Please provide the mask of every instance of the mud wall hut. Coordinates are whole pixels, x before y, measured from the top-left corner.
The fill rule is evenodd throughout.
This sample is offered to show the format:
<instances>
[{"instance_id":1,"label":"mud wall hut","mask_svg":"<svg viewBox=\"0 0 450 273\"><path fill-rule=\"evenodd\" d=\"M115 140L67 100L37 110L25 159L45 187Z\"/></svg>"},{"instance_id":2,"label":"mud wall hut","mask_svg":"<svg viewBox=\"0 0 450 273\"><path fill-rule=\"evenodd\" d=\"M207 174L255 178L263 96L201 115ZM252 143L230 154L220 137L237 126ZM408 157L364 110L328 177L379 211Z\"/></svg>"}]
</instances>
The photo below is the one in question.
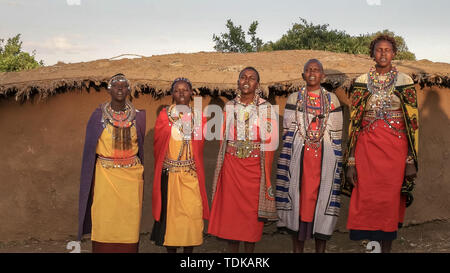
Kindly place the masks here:
<instances>
[{"instance_id":1,"label":"mud wall hut","mask_svg":"<svg viewBox=\"0 0 450 273\"><path fill-rule=\"evenodd\" d=\"M0 242L18 241L34 238L42 240L74 239L77 232L79 179L86 124L91 113L99 104L109 99L105 88L109 77L121 71L132 81L132 100L138 109L145 109L147 113L147 133L145 139L145 171L144 204L141 232L150 232L153 222L151 211L151 195L153 171L153 130L157 113L163 106L172 103L168 92L172 79L181 76L189 78L193 83L196 95L202 97L203 107L212 104L223 105L230 98L235 87L239 71L246 66L254 66L260 73L262 87L271 102L279 105L282 116L288 94L297 90L304 83L301 76L304 63L311 58L322 60L327 76L323 83L327 89L335 91L343 103L347 102L347 92L356 76L366 72L373 63L367 56L342 54L319 51L277 51L269 52L240 54L206 53L162 55L139 59L105 60L72 64L60 64L22 72L0 73L0 159ZM406 211L406 224L418 224L433 220L450 218L450 170L448 162L450 158L450 64L421 61L395 61L399 70L412 76L417 86L420 116L419 173L415 194L415 203ZM209 196L218 147L217 140L206 143L205 156L206 182ZM348 198L342 197L345 201L338 226L339 230L345 230ZM348 116L348 109L344 114Z\"/></svg>"}]
</instances>

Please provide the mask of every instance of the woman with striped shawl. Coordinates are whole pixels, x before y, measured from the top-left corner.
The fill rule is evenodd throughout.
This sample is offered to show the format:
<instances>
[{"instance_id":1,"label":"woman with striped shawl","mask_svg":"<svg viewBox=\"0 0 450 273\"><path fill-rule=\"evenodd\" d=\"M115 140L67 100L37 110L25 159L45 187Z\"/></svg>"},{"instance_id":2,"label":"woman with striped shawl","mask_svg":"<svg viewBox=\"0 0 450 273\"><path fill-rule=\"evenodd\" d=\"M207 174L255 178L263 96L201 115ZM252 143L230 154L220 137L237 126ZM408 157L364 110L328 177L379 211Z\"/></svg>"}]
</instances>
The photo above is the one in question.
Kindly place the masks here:
<instances>
[{"instance_id":1,"label":"woman with striped shawl","mask_svg":"<svg viewBox=\"0 0 450 273\"><path fill-rule=\"evenodd\" d=\"M322 64L317 59L311 59L305 64L302 76L306 83L306 87L290 95L284 110L283 130L283 146L278 162L276 189L276 203L279 219L277 226L282 229L286 228L293 236L293 252L303 252L305 240L315 237L316 247L316 252L325 252L326 243L331 237L338 217L340 206L340 177L342 166L341 138L342 134L342 111L337 97L319 85L324 76Z\"/></svg>"}]
</instances>

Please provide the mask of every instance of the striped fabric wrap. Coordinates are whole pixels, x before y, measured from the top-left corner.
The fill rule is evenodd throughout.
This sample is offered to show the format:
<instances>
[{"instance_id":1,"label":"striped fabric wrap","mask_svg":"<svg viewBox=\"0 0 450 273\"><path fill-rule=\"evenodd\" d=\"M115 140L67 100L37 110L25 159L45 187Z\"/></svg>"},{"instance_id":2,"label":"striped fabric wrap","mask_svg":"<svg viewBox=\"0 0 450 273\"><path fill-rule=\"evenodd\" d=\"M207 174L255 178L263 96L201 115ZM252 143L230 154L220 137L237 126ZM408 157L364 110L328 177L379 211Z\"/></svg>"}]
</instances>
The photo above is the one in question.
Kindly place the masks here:
<instances>
[{"instance_id":1,"label":"striped fabric wrap","mask_svg":"<svg viewBox=\"0 0 450 273\"><path fill-rule=\"evenodd\" d=\"M289 199L289 187L290 181L289 168L292 155L292 145L296 127L294 123L289 129L283 136L283 146L277 163L276 190L276 203L277 209L286 210L292 210L292 204Z\"/></svg>"},{"instance_id":2,"label":"striped fabric wrap","mask_svg":"<svg viewBox=\"0 0 450 273\"><path fill-rule=\"evenodd\" d=\"M276 195L276 204L279 220L277 224L278 227L285 227L294 231L299 231L300 191L301 187L303 148L304 140L298 130L305 130L297 125L296 120L296 105L297 99L302 99L300 94L297 92L290 95L285 108L283 124L284 127L283 144L277 164ZM342 110L335 95L325 90L325 95L329 102L333 102L336 108L330 112L324 136L322 140L322 161L321 178L315 212L313 226L313 235L327 238L331 236L334 230L340 210L340 189L343 157L342 148ZM303 113L300 108L298 113L299 119L303 119Z\"/></svg>"}]
</instances>

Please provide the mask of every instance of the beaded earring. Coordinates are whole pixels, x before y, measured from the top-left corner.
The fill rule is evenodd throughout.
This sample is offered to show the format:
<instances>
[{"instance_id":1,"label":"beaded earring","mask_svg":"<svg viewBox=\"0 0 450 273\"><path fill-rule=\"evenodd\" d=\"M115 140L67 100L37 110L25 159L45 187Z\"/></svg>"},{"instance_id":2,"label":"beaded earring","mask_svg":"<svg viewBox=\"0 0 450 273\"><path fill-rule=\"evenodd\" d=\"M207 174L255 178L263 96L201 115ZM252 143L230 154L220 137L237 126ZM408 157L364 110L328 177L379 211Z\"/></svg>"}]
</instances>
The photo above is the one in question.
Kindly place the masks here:
<instances>
[{"instance_id":1,"label":"beaded earring","mask_svg":"<svg viewBox=\"0 0 450 273\"><path fill-rule=\"evenodd\" d=\"M256 95L260 97L263 97L264 93L260 88L259 86L258 88L255 92Z\"/></svg>"},{"instance_id":2,"label":"beaded earring","mask_svg":"<svg viewBox=\"0 0 450 273\"><path fill-rule=\"evenodd\" d=\"M241 90L238 88L234 90L235 95L239 97L241 96Z\"/></svg>"}]
</instances>

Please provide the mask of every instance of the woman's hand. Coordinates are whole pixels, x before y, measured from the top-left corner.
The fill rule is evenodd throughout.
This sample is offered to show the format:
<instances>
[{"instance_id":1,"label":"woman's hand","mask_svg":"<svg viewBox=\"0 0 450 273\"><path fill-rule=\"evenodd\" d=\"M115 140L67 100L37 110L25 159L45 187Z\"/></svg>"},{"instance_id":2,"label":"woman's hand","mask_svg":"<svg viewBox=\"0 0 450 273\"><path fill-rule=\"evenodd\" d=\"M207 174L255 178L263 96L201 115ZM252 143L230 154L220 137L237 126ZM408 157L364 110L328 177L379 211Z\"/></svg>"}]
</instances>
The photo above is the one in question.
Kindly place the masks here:
<instances>
[{"instance_id":1,"label":"woman's hand","mask_svg":"<svg viewBox=\"0 0 450 273\"><path fill-rule=\"evenodd\" d=\"M405 172L405 177L408 178L413 179L411 178L416 178L417 174L417 171L415 166L413 162L413 164L406 163Z\"/></svg>"},{"instance_id":2,"label":"woman's hand","mask_svg":"<svg viewBox=\"0 0 450 273\"><path fill-rule=\"evenodd\" d=\"M356 167L354 166L348 166L347 169L346 174L346 178L353 187L356 185L357 178L357 174Z\"/></svg>"}]
</instances>

